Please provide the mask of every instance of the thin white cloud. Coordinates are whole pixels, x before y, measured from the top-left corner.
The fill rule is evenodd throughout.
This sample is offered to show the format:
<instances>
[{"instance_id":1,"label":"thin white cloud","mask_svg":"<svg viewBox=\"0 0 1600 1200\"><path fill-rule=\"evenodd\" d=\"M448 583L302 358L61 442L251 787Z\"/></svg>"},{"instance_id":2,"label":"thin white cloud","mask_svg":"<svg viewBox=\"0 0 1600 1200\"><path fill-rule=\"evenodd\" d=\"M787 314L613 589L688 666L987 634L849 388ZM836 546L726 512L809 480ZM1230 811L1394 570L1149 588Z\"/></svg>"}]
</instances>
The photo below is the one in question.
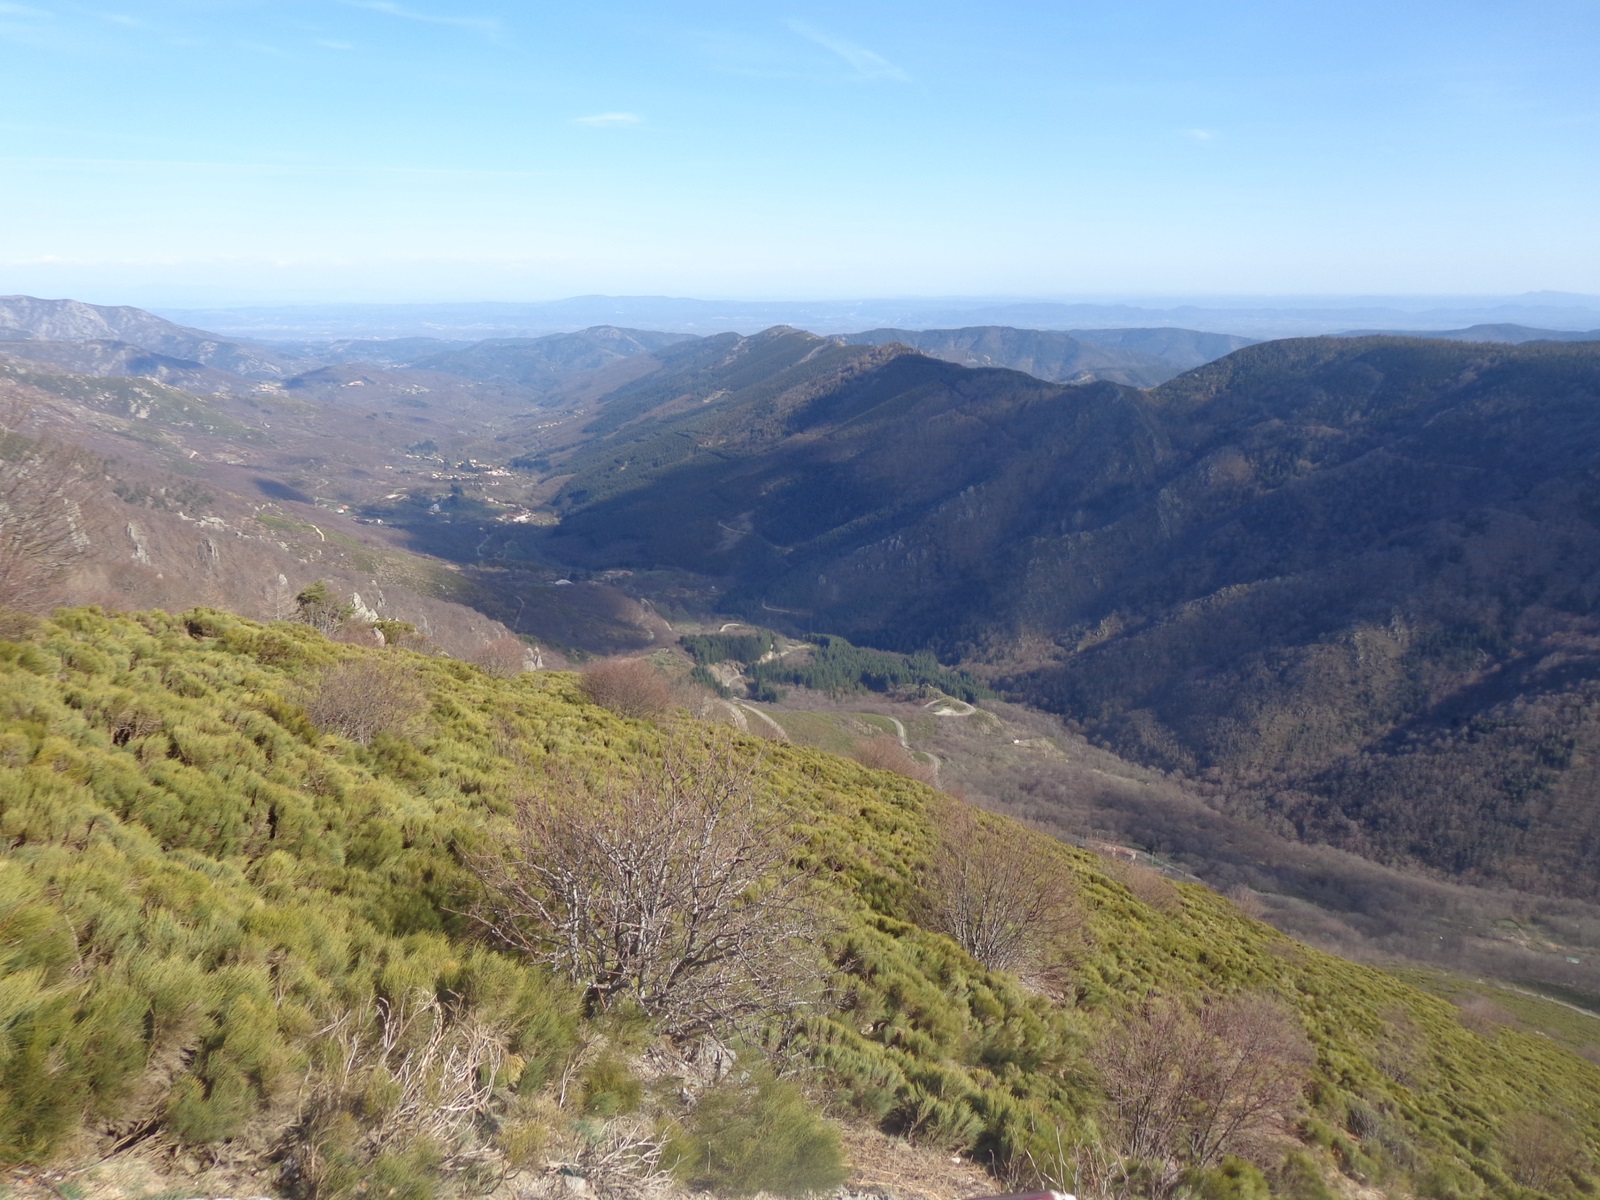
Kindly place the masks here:
<instances>
[{"instance_id":1,"label":"thin white cloud","mask_svg":"<svg viewBox=\"0 0 1600 1200\"><path fill-rule=\"evenodd\" d=\"M1199 142L1209 142L1215 140L1217 135L1214 131L1197 128L1182 131L1184 135L1192 140Z\"/></svg>"},{"instance_id":2,"label":"thin white cloud","mask_svg":"<svg viewBox=\"0 0 1600 1200\"><path fill-rule=\"evenodd\" d=\"M353 43L341 41L325 39L316 39L315 45L327 49L339 51L351 51L357 48Z\"/></svg>"},{"instance_id":3,"label":"thin white cloud","mask_svg":"<svg viewBox=\"0 0 1600 1200\"><path fill-rule=\"evenodd\" d=\"M792 32L833 53L850 67L857 79L865 81L886 81L909 83L911 78L905 71L874 51L816 28L804 22L791 19L785 23Z\"/></svg>"},{"instance_id":4,"label":"thin white cloud","mask_svg":"<svg viewBox=\"0 0 1600 1200\"><path fill-rule=\"evenodd\" d=\"M412 10L386 0L344 0L349 6L404 20L464 29L486 34L494 34L500 31L500 23L496 18L483 17L444 16Z\"/></svg>"},{"instance_id":5,"label":"thin white cloud","mask_svg":"<svg viewBox=\"0 0 1600 1200\"><path fill-rule=\"evenodd\" d=\"M588 127L618 127L642 124L642 119L638 114L618 111L581 116L573 119L572 124Z\"/></svg>"},{"instance_id":6,"label":"thin white cloud","mask_svg":"<svg viewBox=\"0 0 1600 1200\"><path fill-rule=\"evenodd\" d=\"M54 17L53 13L19 4L0 2L0 18L39 19L50 19Z\"/></svg>"}]
</instances>

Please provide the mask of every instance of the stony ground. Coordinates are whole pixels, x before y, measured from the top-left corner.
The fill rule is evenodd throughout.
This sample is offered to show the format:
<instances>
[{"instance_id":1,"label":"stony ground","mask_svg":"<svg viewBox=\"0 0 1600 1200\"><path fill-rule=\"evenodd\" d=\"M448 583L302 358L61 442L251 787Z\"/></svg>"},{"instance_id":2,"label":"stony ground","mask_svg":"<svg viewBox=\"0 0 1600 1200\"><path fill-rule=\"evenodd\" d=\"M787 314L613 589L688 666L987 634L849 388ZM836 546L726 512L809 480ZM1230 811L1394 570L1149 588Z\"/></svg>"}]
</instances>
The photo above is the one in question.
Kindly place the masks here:
<instances>
[{"instance_id":1,"label":"stony ground","mask_svg":"<svg viewBox=\"0 0 1600 1200\"><path fill-rule=\"evenodd\" d=\"M84 1160L63 1168L44 1170L17 1168L0 1174L0 1200L277 1200L279 1193L271 1178L164 1155L130 1152L110 1158ZM994 1193L999 1188L994 1179L972 1162L944 1151L918 1147L871 1130L845 1129L842 1137L853 1171L838 1200L960 1200ZM554 1181L531 1179L508 1180L488 1200L512 1200L559 1195L564 1190ZM589 1194L580 1186L570 1189L575 1199ZM657 1200L678 1200L665 1194Z\"/></svg>"}]
</instances>

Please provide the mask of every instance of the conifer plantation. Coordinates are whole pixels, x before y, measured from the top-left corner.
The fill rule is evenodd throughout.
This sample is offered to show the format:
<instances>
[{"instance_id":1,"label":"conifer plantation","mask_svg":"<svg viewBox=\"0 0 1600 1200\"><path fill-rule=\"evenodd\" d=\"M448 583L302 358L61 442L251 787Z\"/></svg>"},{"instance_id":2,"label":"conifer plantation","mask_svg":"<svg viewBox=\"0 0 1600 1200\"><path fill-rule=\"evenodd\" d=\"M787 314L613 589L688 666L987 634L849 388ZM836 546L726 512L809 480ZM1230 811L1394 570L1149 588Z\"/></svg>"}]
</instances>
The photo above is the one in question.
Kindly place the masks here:
<instances>
[{"instance_id":1,"label":"conifer plantation","mask_svg":"<svg viewBox=\"0 0 1600 1200\"><path fill-rule=\"evenodd\" d=\"M839 1133L869 1129L981 1163L998 1189L1046 1185L1091 1196L1325 1199L1366 1186L1442 1200L1592 1196L1600 1150L1600 1065L1557 1040L1296 943L1199 886L1147 881L900 776L814 750L736 735L669 708L650 719L622 717L592 701L571 674L490 670L435 655L336 644L305 623L258 624L215 610L124 615L80 607L43 619L6 614L0 662L0 1160L19 1171L50 1167L70 1183L124 1156L237 1168L271 1194L315 1198L538 1194L580 1176L596 1196L634 1196L669 1187L794 1195L835 1190L851 1171ZM640 859L679 871L629 870L610 892L597 862L624 862L647 832L666 848ZM1026 937L1003 928L1032 895L1050 911ZM618 899L629 887L656 899L641 909ZM983 864L954 857L954 849L992 848Z\"/></svg>"}]
</instances>

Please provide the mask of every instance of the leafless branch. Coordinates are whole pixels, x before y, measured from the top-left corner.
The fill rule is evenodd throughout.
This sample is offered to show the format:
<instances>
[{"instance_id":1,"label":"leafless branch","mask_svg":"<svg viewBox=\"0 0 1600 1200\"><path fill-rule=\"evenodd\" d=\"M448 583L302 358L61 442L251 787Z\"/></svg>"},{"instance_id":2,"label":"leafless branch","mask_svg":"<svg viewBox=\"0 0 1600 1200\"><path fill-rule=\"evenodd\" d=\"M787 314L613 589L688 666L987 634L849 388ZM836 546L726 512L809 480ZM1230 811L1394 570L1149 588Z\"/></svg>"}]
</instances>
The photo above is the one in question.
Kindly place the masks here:
<instances>
[{"instance_id":1,"label":"leafless branch","mask_svg":"<svg viewBox=\"0 0 1600 1200\"><path fill-rule=\"evenodd\" d=\"M695 740L677 743L639 770L598 781L558 769L517 802L504 852L474 856L468 863L484 884L484 898L471 914L490 939L565 973L583 988L592 1011L632 1001L677 1039L720 1030L805 1002L816 973L816 944L824 928L808 876L789 867L798 843L771 799L760 795L758 763L736 753L731 740L714 730L703 730Z\"/></svg>"},{"instance_id":2,"label":"leafless branch","mask_svg":"<svg viewBox=\"0 0 1600 1200\"><path fill-rule=\"evenodd\" d=\"M949 935L974 958L991 969L1014 971L1041 984L1056 985L1083 933L1083 915L1070 881L1041 855L1028 832L1008 822L986 820L967 805L955 805L943 816L927 886L928 917L931 926Z\"/></svg>"},{"instance_id":3,"label":"leafless branch","mask_svg":"<svg viewBox=\"0 0 1600 1200\"><path fill-rule=\"evenodd\" d=\"M313 1072L299 1127L301 1168L316 1180L318 1129L340 1112L358 1109L370 1119L363 1121L364 1153L369 1157L426 1140L441 1149L445 1169L460 1169L495 1154L477 1134L490 1113L495 1085L506 1059L506 1031L471 1017L460 1019L433 993L421 991L394 1001L382 998L342 1013L320 1032L326 1052L321 1070Z\"/></svg>"},{"instance_id":4,"label":"leafless branch","mask_svg":"<svg viewBox=\"0 0 1600 1200\"><path fill-rule=\"evenodd\" d=\"M1174 1001L1153 1001L1129 1018L1102 1043L1096 1055L1114 1120L1121 1168L1145 1172L1147 1189L1155 1200L1171 1195L1186 1169L1211 1167L1229 1153L1254 1160L1298 1104L1313 1057L1310 1044L1294 1013L1273 998L1247 995L1218 1000L1194 1014Z\"/></svg>"},{"instance_id":5,"label":"leafless branch","mask_svg":"<svg viewBox=\"0 0 1600 1200\"><path fill-rule=\"evenodd\" d=\"M664 1145L649 1130L630 1122L615 1121L609 1123L598 1136L586 1144L578 1155L577 1169L598 1200L648 1200L672 1190L673 1181L670 1174L660 1166Z\"/></svg>"}]
</instances>

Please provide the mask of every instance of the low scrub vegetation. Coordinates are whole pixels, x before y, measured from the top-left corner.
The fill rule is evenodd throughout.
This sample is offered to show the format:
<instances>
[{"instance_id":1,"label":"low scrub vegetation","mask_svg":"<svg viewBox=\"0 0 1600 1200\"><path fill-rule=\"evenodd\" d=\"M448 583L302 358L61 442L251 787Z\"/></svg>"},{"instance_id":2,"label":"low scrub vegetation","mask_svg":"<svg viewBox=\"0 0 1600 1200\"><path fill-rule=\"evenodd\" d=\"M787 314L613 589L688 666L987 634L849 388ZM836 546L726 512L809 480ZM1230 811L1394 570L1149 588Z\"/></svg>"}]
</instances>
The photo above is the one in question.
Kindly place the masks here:
<instances>
[{"instance_id":1,"label":"low scrub vegetation","mask_svg":"<svg viewBox=\"0 0 1600 1200\"><path fill-rule=\"evenodd\" d=\"M762 1069L727 1079L704 1092L668 1146L673 1171L684 1183L724 1196L744 1197L763 1192L786 1196L825 1193L837 1188L846 1178L838 1131L818 1114L795 1085Z\"/></svg>"},{"instance_id":2,"label":"low scrub vegetation","mask_svg":"<svg viewBox=\"0 0 1600 1200\"><path fill-rule=\"evenodd\" d=\"M139 1151L249 1167L264 1183L309 1198L402 1197L478 1190L509 1174L521 1189L547 1168L582 1174L601 1196L637 1194L669 1174L728 1194L831 1188L842 1176L831 1122L855 1121L975 1158L1006 1181L1074 1183L1084 1195L1328 1196L1329 1179L1423 1195L1580 1198L1595 1189L1600 1067L1514 1025L1470 1029L1449 1004L1380 971L1329 958L1254 922L1221 896L1179 883L1157 900L1107 873L1096 857L990 817L950 817L955 802L892 772L694 724L682 714L646 722L587 701L574 676L541 672L499 678L480 667L394 648L362 649L330 641L305 623L263 625L205 610L112 617L95 609L8 623L0 641L0 1162L59 1164L65 1156ZM1007 958L937 906L984 901L978 850L1023 870L1005 904L1061 911L1066 954ZM396 671L406 681L410 724L363 737L313 719L311 699L337 672Z\"/></svg>"}]
</instances>

